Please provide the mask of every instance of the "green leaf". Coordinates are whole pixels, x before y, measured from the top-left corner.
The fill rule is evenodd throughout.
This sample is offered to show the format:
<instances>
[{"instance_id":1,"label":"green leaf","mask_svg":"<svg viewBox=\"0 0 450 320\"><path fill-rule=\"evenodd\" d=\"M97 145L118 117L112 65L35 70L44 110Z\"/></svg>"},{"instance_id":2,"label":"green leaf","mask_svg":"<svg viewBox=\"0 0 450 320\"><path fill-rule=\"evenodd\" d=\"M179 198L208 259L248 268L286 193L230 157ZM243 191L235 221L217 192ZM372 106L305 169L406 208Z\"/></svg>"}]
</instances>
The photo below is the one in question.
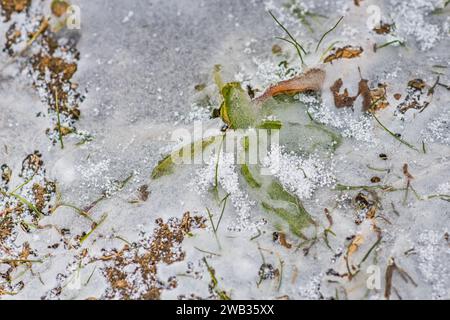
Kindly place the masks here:
<instances>
[{"instance_id":1,"label":"green leaf","mask_svg":"<svg viewBox=\"0 0 450 320\"><path fill-rule=\"evenodd\" d=\"M236 82L232 82L224 85L221 91L224 100L221 109L221 114L222 120L226 123L233 129L243 129L252 127L256 124L258 116L250 98L246 92L241 87L240 83Z\"/></svg>"},{"instance_id":2,"label":"green leaf","mask_svg":"<svg viewBox=\"0 0 450 320\"><path fill-rule=\"evenodd\" d=\"M243 164L241 167L241 173L246 181L250 187L255 188L260 188L261 186L261 184L257 181L254 178L247 164Z\"/></svg>"},{"instance_id":3,"label":"green leaf","mask_svg":"<svg viewBox=\"0 0 450 320\"><path fill-rule=\"evenodd\" d=\"M175 164L173 161L173 157L177 157L182 158L186 149L186 146L176 151L162 159L158 164L153 170L151 175L152 179L157 179L163 176L167 175L172 174ZM216 136L199 141L193 142L188 149L192 158L196 150L201 147L202 153L205 148L212 144L215 140Z\"/></svg>"},{"instance_id":4,"label":"green leaf","mask_svg":"<svg viewBox=\"0 0 450 320\"><path fill-rule=\"evenodd\" d=\"M312 222L312 218L306 210L300 200L294 195L285 190L281 184L276 181L272 181L268 188L268 193L270 200L288 203L283 207L275 207L266 202L262 203L263 208L266 210L274 213L288 224L291 232L300 237L305 238L302 232L303 229L309 226Z\"/></svg>"},{"instance_id":5,"label":"green leaf","mask_svg":"<svg viewBox=\"0 0 450 320\"><path fill-rule=\"evenodd\" d=\"M280 130L282 127L282 125L281 121L277 120L264 120L258 127L259 129L274 130Z\"/></svg>"},{"instance_id":6,"label":"green leaf","mask_svg":"<svg viewBox=\"0 0 450 320\"><path fill-rule=\"evenodd\" d=\"M298 201L297 197L293 196L293 195L286 191L285 191L283 187L279 182L273 181L270 185L268 189L268 194L270 198L270 199L274 200L285 201L290 202L296 205Z\"/></svg>"},{"instance_id":7,"label":"green leaf","mask_svg":"<svg viewBox=\"0 0 450 320\"><path fill-rule=\"evenodd\" d=\"M317 123L314 123L306 125L307 128L320 130L331 138L332 149L335 150L342 144L342 137L325 126L325 125Z\"/></svg>"},{"instance_id":8,"label":"green leaf","mask_svg":"<svg viewBox=\"0 0 450 320\"><path fill-rule=\"evenodd\" d=\"M264 209L275 214L287 223L291 232L295 235L306 240L308 238L303 234L302 230L310 225L310 218L299 214L296 207L292 205L287 208L276 207L272 206L266 202L263 202L262 205Z\"/></svg>"}]
</instances>

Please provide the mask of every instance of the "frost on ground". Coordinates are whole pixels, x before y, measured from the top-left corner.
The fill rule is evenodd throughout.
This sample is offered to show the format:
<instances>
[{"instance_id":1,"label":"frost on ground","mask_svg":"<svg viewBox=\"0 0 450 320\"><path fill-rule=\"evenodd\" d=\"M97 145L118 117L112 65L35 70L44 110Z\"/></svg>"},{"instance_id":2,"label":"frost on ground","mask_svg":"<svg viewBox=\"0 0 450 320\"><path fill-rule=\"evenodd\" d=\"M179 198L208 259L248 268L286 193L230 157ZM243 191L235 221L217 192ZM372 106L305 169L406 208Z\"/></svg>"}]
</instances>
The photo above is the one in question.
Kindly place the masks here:
<instances>
[{"instance_id":1,"label":"frost on ground","mask_svg":"<svg viewBox=\"0 0 450 320\"><path fill-rule=\"evenodd\" d=\"M104 1L72 0L81 10L81 30L68 30L65 25L68 3L61 1L55 8L50 1L1 1L0 44L0 176L0 299L450 299L450 257L450 127L449 2L444 0L326 1L305 0L199 1ZM266 150L261 166L237 164L234 152L211 152L211 146L204 146L202 163L175 166L166 156L184 144L174 133L195 132L194 123L200 123L213 136L230 136L241 115L232 114L234 102L261 108L263 114L246 114L246 124L281 128L281 142ZM313 68L320 69L326 75L320 90L287 90L288 81ZM217 90L228 82L239 82L226 87L236 95L219 111L225 95ZM258 103L267 89L284 93ZM154 167L166 173L158 179L151 178Z\"/></svg>"}]
</instances>

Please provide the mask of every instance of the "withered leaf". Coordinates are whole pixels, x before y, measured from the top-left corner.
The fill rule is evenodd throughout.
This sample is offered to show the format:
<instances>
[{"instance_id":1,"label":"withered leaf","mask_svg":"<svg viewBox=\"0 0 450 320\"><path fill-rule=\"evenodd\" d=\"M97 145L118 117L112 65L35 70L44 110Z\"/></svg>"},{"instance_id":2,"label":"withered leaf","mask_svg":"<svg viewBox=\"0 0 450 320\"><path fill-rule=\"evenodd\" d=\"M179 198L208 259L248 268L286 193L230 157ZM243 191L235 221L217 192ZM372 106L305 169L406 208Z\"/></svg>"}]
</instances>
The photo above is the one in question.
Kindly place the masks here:
<instances>
[{"instance_id":1,"label":"withered leaf","mask_svg":"<svg viewBox=\"0 0 450 320\"><path fill-rule=\"evenodd\" d=\"M393 273L396 267L395 263L393 258L390 258L388 262L388 264L385 275L385 291L384 295L386 299L389 299L391 294L392 286L392 281Z\"/></svg>"},{"instance_id":2,"label":"withered leaf","mask_svg":"<svg viewBox=\"0 0 450 320\"><path fill-rule=\"evenodd\" d=\"M68 2L64 0L53 0L51 4L51 10L53 14L57 17L60 17L64 15L69 7L70 6Z\"/></svg>"},{"instance_id":3,"label":"withered leaf","mask_svg":"<svg viewBox=\"0 0 450 320\"><path fill-rule=\"evenodd\" d=\"M410 109L424 110L430 103L433 95L433 93L426 95L424 89L430 88L428 84L423 80L421 79L413 79L408 82L407 89L407 93L404 101L400 103L397 107L398 111L403 114L407 112Z\"/></svg>"},{"instance_id":4,"label":"withered leaf","mask_svg":"<svg viewBox=\"0 0 450 320\"><path fill-rule=\"evenodd\" d=\"M31 3L31 0L1 0L0 3L1 8L3 13L5 17L5 21L9 21L11 17L14 12L18 13L22 12L30 7Z\"/></svg>"},{"instance_id":5,"label":"withered leaf","mask_svg":"<svg viewBox=\"0 0 450 320\"><path fill-rule=\"evenodd\" d=\"M362 79L359 81L358 88L358 94L362 95L363 99L362 106L362 110L366 112L370 110L372 103L372 98L370 90L368 83L368 80Z\"/></svg>"},{"instance_id":6,"label":"withered leaf","mask_svg":"<svg viewBox=\"0 0 450 320\"><path fill-rule=\"evenodd\" d=\"M408 87L409 87L413 88L417 90L421 90L425 88L426 86L426 84L424 80L420 79L413 79L408 82Z\"/></svg>"},{"instance_id":7,"label":"withered leaf","mask_svg":"<svg viewBox=\"0 0 450 320\"><path fill-rule=\"evenodd\" d=\"M403 166L403 173L405 177L409 180L415 179L414 178L409 172L408 168L408 164L405 163Z\"/></svg>"},{"instance_id":8,"label":"withered leaf","mask_svg":"<svg viewBox=\"0 0 450 320\"><path fill-rule=\"evenodd\" d=\"M349 96L348 90L344 88L344 93L340 94L341 87L342 89L343 82L341 78L338 78L330 88L331 91L333 95L334 99L335 106L338 108L349 107L353 107L354 101L357 99L358 95L354 96Z\"/></svg>"},{"instance_id":9,"label":"withered leaf","mask_svg":"<svg viewBox=\"0 0 450 320\"><path fill-rule=\"evenodd\" d=\"M32 189L36 204L36 208L40 211L42 211L45 205L45 195L46 191L45 188L38 184L34 184L32 188Z\"/></svg>"},{"instance_id":10,"label":"withered leaf","mask_svg":"<svg viewBox=\"0 0 450 320\"><path fill-rule=\"evenodd\" d=\"M282 94L295 94L305 92L317 92L321 91L325 77L325 71L315 68L311 69L300 75L288 80L282 81L266 90L263 95L262 95L255 100L259 101L264 101L269 98Z\"/></svg>"},{"instance_id":11,"label":"withered leaf","mask_svg":"<svg viewBox=\"0 0 450 320\"><path fill-rule=\"evenodd\" d=\"M143 185L139 187L137 191L138 192L138 196L139 200L144 201L144 202L147 201L150 193L148 189L148 185Z\"/></svg>"},{"instance_id":12,"label":"withered leaf","mask_svg":"<svg viewBox=\"0 0 450 320\"><path fill-rule=\"evenodd\" d=\"M379 26L372 29L378 34L389 34L391 32L394 25L392 24L385 23L381 22Z\"/></svg>"},{"instance_id":13,"label":"withered leaf","mask_svg":"<svg viewBox=\"0 0 450 320\"><path fill-rule=\"evenodd\" d=\"M8 165L4 164L3 164L0 169L1 171L1 179L3 183L3 184L7 185L11 179L12 171Z\"/></svg>"},{"instance_id":14,"label":"withered leaf","mask_svg":"<svg viewBox=\"0 0 450 320\"><path fill-rule=\"evenodd\" d=\"M372 112L384 109L388 107L389 107L389 103L387 99L387 97L386 84L383 84L379 83L377 87L373 89L370 89L371 103L370 108Z\"/></svg>"},{"instance_id":15,"label":"withered leaf","mask_svg":"<svg viewBox=\"0 0 450 320\"><path fill-rule=\"evenodd\" d=\"M287 236L283 233L279 233L278 238L279 236L279 241L281 245L288 249L289 249L293 246L291 244L287 242L286 237Z\"/></svg>"},{"instance_id":16,"label":"withered leaf","mask_svg":"<svg viewBox=\"0 0 450 320\"><path fill-rule=\"evenodd\" d=\"M347 249L347 257L349 257L358 250L361 245L363 244L364 240L363 236L361 235L357 235L350 244Z\"/></svg>"},{"instance_id":17,"label":"withered leaf","mask_svg":"<svg viewBox=\"0 0 450 320\"><path fill-rule=\"evenodd\" d=\"M362 54L363 50L364 51L362 47L354 47L349 45L341 48L334 48L331 54L327 56L324 60L324 63L332 62L332 61L345 58L346 59L350 59L358 57Z\"/></svg>"}]
</instances>

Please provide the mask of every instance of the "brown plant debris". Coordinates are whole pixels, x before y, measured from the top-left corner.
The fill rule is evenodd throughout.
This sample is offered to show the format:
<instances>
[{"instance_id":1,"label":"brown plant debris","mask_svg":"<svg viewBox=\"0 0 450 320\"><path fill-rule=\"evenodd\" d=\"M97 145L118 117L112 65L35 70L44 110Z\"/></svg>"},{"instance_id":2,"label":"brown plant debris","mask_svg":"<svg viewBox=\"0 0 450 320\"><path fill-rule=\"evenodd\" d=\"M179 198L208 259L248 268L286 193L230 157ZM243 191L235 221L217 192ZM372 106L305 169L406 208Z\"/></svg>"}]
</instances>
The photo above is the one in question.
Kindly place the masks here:
<instances>
[{"instance_id":1,"label":"brown plant debris","mask_svg":"<svg viewBox=\"0 0 450 320\"><path fill-rule=\"evenodd\" d=\"M395 292L395 289L392 284L394 272L397 271L403 280L407 283L411 282L413 286L417 287L416 283L408 273L397 265L393 257L391 257L388 262L388 263L385 275L385 290L384 295L386 299L390 299L390 298L392 290L393 288Z\"/></svg>"},{"instance_id":2,"label":"brown plant debris","mask_svg":"<svg viewBox=\"0 0 450 320\"><path fill-rule=\"evenodd\" d=\"M5 22L7 22L10 20L13 13L19 13L29 9L31 4L31 0L0 0L0 2L2 13L5 17Z\"/></svg>"},{"instance_id":3,"label":"brown plant debris","mask_svg":"<svg viewBox=\"0 0 450 320\"><path fill-rule=\"evenodd\" d=\"M370 179L371 183L378 183L382 180L377 176L374 176Z\"/></svg>"},{"instance_id":4,"label":"brown plant debris","mask_svg":"<svg viewBox=\"0 0 450 320\"><path fill-rule=\"evenodd\" d=\"M264 101L271 97L273 97L282 94L294 94L308 92L317 92L321 91L325 77L325 71L318 69L311 69L300 75L288 80L282 81L266 90L263 95L262 95L255 100L260 101Z\"/></svg>"},{"instance_id":5,"label":"brown plant debris","mask_svg":"<svg viewBox=\"0 0 450 320\"><path fill-rule=\"evenodd\" d=\"M349 107L353 107L354 103L358 96L358 95L354 96L350 96L348 92L347 88L345 88L343 93L341 94L340 92L343 85L343 82L341 78L338 78L330 88L334 98L334 102L336 107L339 108Z\"/></svg>"},{"instance_id":6,"label":"brown plant debris","mask_svg":"<svg viewBox=\"0 0 450 320\"><path fill-rule=\"evenodd\" d=\"M51 10L53 14L57 17L62 17L67 11L70 5L67 1L63 0L53 0L51 4Z\"/></svg>"},{"instance_id":7,"label":"brown plant debris","mask_svg":"<svg viewBox=\"0 0 450 320\"><path fill-rule=\"evenodd\" d=\"M106 267L101 271L110 285L105 294L105 298L112 299L139 299L150 300L159 299L162 290L175 288L177 284L176 276L163 281L157 277L157 267L159 263L170 264L184 260L185 254L181 248L185 235L190 233L192 229L205 228L205 218L197 216L192 217L188 211L183 216L181 220L177 218L171 218L165 223L160 219L156 220L157 225L151 237L142 239L138 246L125 245L121 251L114 250L107 253L96 260L106 261Z\"/></svg>"},{"instance_id":8,"label":"brown plant debris","mask_svg":"<svg viewBox=\"0 0 450 320\"><path fill-rule=\"evenodd\" d=\"M409 165L405 163L403 166L403 172L404 176L408 179L406 180L411 180L415 178L409 173L408 166Z\"/></svg>"},{"instance_id":9,"label":"brown plant debris","mask_svg":"<svg viewBox=\"0 0 450 320\"><path fill-rule=\"evenodd\" d=\"M386 84L378 84L377 88L371 89L368 84L368 80L364 79L361 79L358 84L358 93L354 96L350 96L348 91L345 87L344 92L340 94L343 83L342 78L338 78L330 88L333 95L335 106L338 108L353 107L356 100L359 96L362 96L362 110L365 112L374 112L383 109L387 108L389 105L386 94Z\"/></svg>"},{"instance_id":10,"label":"brown plant debris","mask_svg":"<svg viewBox=\"0 0 450 320\"><path fill-rule=\"evenodd\" d=\"M11 57L12 61L19 60L20 64L28 73L32 85L39 94L42 102L48 106L47 112L52 126L45 131L54 145L60 140L63 148L62 137L71 134L79 134L74 124L80 117L79 106L85 97L78 91L78 84L73 82L72 79L76 72L80 54L76 48L78 38L74 32L68 37L61 37L51 30L50 23L44 13L36 13L21 21L12 23L6 33L6 43L3 50ZM69 5L64 1L54 1L51 8L59 15L64 6Z\"/></svg>"},{"instance_id":11,"label":"brown plant debris","mask_svg":"<svg viewBox=\"0 0 450 320\"><path fill-rule=\"evenodd\" d=\"M274 241L278 241L282 246L288 249L292 248L292 246L291 244L287 242L286 235L285 233L279 232L275 232L274 231L273 236Z\"/></svg>"},{"instance_id":12,"label":"brown plant debris","mask_svg":"<svg viewBox=\"0 0 450 320\"><path fill-rule=\"evenodd\" d=\"M0 278L6 281L7 285L0 285L0 296L4 294L14 294L23 288L23 283L20 285L13 285L10 283L12 273L21 265L25 264L28 265L33 262L28 258L31 256L37 256L27 243L20 245L16 243L18 235L22 232L30 233L32 228L36 228L41 215L51 215L56 192L55 182L46 179L46 171L39 152L35 151L24 159L22 163L22 169L18 175L20 183L16 186L10 186L10 182L13 172L6 164L2 165L2 183L0 186L0 258Z\"/></svg>"},{"instance_id":13,"label":"brown plant debris","mask_svg":"<svg viewBox=\"0 0 450 320\"><path fill-rule=\"evenodd\" d=\"M394 28L394 24L391 24L380 22L380 25L374 28L373 29L374 32L381 35L385 34L389 34Z\"/></svg>"},{"instance_id":14,"label":"brown plant debris","mask_svg":"<svg viewBox=\"0 0 450 320\"><path fill-rule=\"evenodd\" d=\"M406 91L406 96L403 102L402 102L397 106L397 110L402 114L406 113L410 109L423 110L431 103L431 99L434 93L434 88L429 86L424 80L420 79L414 79L410 81L409 80Z\"/></svg>"},{"instance_id":15,"label":"brown plant debris","mask_svg":"<svg viewBox=\"0 0 450 320\"><path fill-rule=\"evenodd\" d=\"M389 103L387 99L387 89L386 91L387 86L386 84L378 83L377 87L373 89L370 89L370 106L366 101L364 104L364 110L373 112L384 109L388 107L389 107ZM369 101L368 97L367 100Z\"/></svg>"},{"instance_id":16,"label":"brown plant debris","mask_svg":"<svg viewBox=\"0 0 450 320\"><path fill-rule=\"evenodd\" d=\"M371 191L365 191L363 192L359 192L356 196L354 200L355 207L356 211L355 218L355 223L358 225L362 223L366 219L373 219L375 216L377 211L378 197L375 192Z\"/></svg>"},{"instance_id":17,"label":"brown plant debris","mask_svg":"<svg viewBox=\"0 0 450 320\"><path fill-rule=\"evenodd\" d=\"M359 57L362 53L364 51L362 47L355 47L348 45L350 46L345 46L341 48L333 48L330 54L324 59L324 63L331 63L335 60L342 59L350 59Z\"/></svg>"}]
</instances>

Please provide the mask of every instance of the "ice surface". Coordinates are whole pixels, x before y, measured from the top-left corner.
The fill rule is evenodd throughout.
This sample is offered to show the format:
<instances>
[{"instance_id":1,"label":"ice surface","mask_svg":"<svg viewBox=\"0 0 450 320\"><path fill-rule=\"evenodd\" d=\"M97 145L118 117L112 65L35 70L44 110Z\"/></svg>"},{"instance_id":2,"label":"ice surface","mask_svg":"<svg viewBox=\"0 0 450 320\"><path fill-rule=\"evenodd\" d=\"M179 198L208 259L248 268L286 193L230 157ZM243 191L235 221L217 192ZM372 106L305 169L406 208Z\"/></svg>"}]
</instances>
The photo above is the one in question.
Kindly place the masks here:
<instances>
[{"instance_id":1,"label":"ice surface","mask_svg":"<svg viewBox=\"0 0 450 320\"><path fill-rule=\"evenodd\" d=\"M346 298L353 299L384 299L385 273L390 256L414 279L416 286L394 273L392 297L450 299L449 248L450 204L436 195L450 193L449 91L441 86L436 87L432 102L424 111L412 110L399 115L395 107L405 97L408 81L419 77L432 86L439 71L441 84L450 84L448 9L439 15L431 12L443 7L443 1L362 1L359 8L350 1L293 1L295 5L326 17L308 16L313 33L283 3L291 1L175 0L153 1L73 0L81 9L82 26L77 47L81 54L75 79L86 93L77 127L93 135L93 140L77 147L77 138L67 136L64 149L52 144L45 133L50 119L35 116L48 109L17 64L13 63L0 72L0 164L7 163L16 174L20 171L23 159L35 150L41 151L48 178L56 181L63 201L84 208L100 197L107 195L90 212L97 222L106 213L106 218L81 245L75 237L92 230L92 223L69 208L61 208L39 223L70 229L70 235L63 237L53 228L45 228L28 233L20 231L15 244L17 249L27 241L42 263L22 264L11 275L12 282L25 284L15 295L2 294L4 278L0 278L0 298L32 298L67 299L104 298L110 284L101 271L106 263L94 259L103 256L104 250L121 249L126 243L138 242L142 235L151 235L157 218L181 217L187 211L208 218L206 208L210 209L216 223L223 207L204 187L211 184L214 173L214 157L209 165L181 166L172 175L156 180L150 180L152 169L177 142L171 140L172 131L182 128L192 130L194 120L201 120L209 127L220 128L220 121L208 119L208 114L220 101L211 75L214 65L221 64L225 81L239 81L262 92L269 85L301 72L304 68L290 45L274 38L284 35L265 10L270 9L312 53L305 62L310 66L321 66L328 73L321 102L311 101L310 113L318 121L341 133L345 140L332 157L333 166L323 160L318 167L311 167L313 159L282 157L295 168L295 161L310 168L311 179L302 179L299 171L284 170L280 179L302 199L307 210L318 223L319 234L329 223L323 209L328 208L333 219L332 234L328 233L329 249L323 238L297 249L302 240L290 234L286 235L291 250L272 239L277 226L265 222L269 214L252 202L232 165L220 169L220 181L225 193L234 193L225 209L219 230L215 233L208 222L208 228L195 230L181 243L186 259L169 265L159 264L158 277L164 281L177 274L177 288L162 291L162 299L188 297L217 298L217 291L208 289L211 279L202 257L215 269L219 287L234 299L271 299L288 297L292 299ZM356 265L378 239L368 218L356 225L355 197L360 191L373 198L373 190L332 190L336 183L350 186L371 185L370 179L378 175L381 184L404 190L406 182L402 169L406 162L414 179L410 182L418 196L410 189L405 200L405 191L387 192L377 190L379 216L375 220L383 235L382 240L362 266L361 272L351 280L333 275L331 269L340 274L347 273L344 257L355 235L361 235L363 242L350 259ZM378 125L371 116L361 113L361 97L353 109L336 109L329 88L336 79L342 78L351 95L356 94L361 75L373 88L379 83L386 83L390 106L376 114L383 124L420 150L415 151L396 140ZM357 45L365 48L361 58L339 61L325 65L319 64L321 53L314 53L316 44L322 34L334 25L340 16L345 16L342 24L324 40L322 51L334 41L341 45ZM367 7L378 2L383 22L395 22L396 28L392 35L377 35L367 27ZM373 290L366 288L367 268L372 265L379 268L381 287ZM259 283L258 272L264 262L283 274ZM391 45L373 52L374 43L381 44L394 39L405 41L406 47ZM150 193L148 201L134 201L139 197L137 189L147 183ZM1 261L10 257L0 250L0 276L6 267ZM3 21L0 25L1 44L9 24ZM282 48L282 57L271 54L274 43ZM136 276L135 269L130 265L124 272L130 277ZM240 221L252 228L232 228ZM207 86L201 93L194 89L199 83ZM122 188L118 185L131 175L131 180ZM393 98L395 92L403 95L399 102ZM1 61L7 61L7 53L1 52ZM285 59L292 70L279 64ZM298 96L307 105L309 96ZM13 19L26 19L22 13ZM380 154L387 154L387 160L380 159ZM326 167L326 172L315 172Z\"/></svg>"}]
</instances>

